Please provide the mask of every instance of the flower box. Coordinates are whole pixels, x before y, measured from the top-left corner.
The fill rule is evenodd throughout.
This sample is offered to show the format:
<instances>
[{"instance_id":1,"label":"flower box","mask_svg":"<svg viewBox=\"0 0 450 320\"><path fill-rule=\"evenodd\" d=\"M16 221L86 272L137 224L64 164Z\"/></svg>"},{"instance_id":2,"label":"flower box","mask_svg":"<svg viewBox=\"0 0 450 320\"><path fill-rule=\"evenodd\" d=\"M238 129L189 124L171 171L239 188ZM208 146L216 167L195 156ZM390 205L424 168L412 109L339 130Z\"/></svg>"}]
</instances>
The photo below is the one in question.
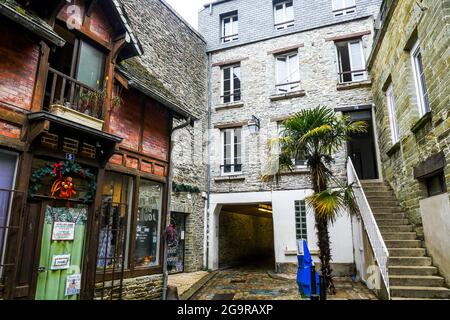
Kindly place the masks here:
<instances>
[{"instance_id":1,"label":"flower box","mask_svg":"<svg viewBox=\"0 0 450 320\"><path fill-rule=\"evenodd\" d=\"M88 127L93 128L98 130L102 130L103 128L104 121L83 113L81 113L72 109L59 104L55 104L50 106L49 111L51 113L62 118L84 125Z\"/></svg>"}]
</instances>

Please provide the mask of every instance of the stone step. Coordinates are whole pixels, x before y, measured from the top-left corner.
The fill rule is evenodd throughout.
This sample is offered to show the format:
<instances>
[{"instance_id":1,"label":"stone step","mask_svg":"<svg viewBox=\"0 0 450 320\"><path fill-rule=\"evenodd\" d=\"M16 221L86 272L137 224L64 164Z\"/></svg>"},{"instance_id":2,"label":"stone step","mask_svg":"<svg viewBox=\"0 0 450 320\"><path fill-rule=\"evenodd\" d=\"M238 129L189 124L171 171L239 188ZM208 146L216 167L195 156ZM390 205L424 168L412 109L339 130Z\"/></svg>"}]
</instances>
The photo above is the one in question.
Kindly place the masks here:
<instances>
[{"instance_id":1,"label":"stone step","mask_svg":"<svg viewBox=\"0 0 450 320\"><path fill-rule=\"evenodd\" d=\"M419 240L385 240L385 245L386 243L387 248L421 248L422 246L422 242Z\"/></svg>"},{"instance_id":2,"label":"stone step","mask_svg":"<svg viewBox=\"0 0 450 320\"><path fill-rule=\"evenodd\" d=\"M366 197L371 204L371 202L376 203L382 203L385 201L395 201L395 205L398 205L398 201L397 200L393 195L389 195L389 193L385 192L387 193L374 193L376 194L370 193L366 193Z\"/></svg>"},{"instance_id":3,"label":"stone step","mask_svg":"<svg viewBox=\"0 0 450 320\"><path fill-rule=\"evenodd\" d=\"M376 219L403 219L405 218L405 214L403 213L374 213L375 220Z\"/></svg>"},{"instance_id":4,"label":"stone step","mask_svg":"<svg viewBox=\"0 0 450 320\"><path fill-rule=\"evenodd\" d=\"M396 275L409 275L426 276L437 275L438 271L437 267L431 266L389 266L389 276Z\"/></svg>"},{"instance_id":5,"label":"stone step","mask_svg":"<svg viewBox=\"0 0 450 320\"><path fill-rule=\"evenodd\" d=\"M414 232L382 232L382 236L384 240L416 240L417 234Z\"/></svg>"},{"instance_id":6,"label":"stone step","mask_svg":"<svg viewBox=\"0 0 450 320\"><path fill-rule=\"evenodd\" d=\"M445 278L438 276L429 276L401 275L396 275L392 276L389 276L389 286L412 286L419 287L417 286L432 287L440 287L444 286Z\"/></svg>"},{"instance_id":7,"label":"stone step","mask_svg":"<svg viewBox=\"0 0 450 320\"><path fill-rule=\"evenodd\" d=\"M391 257L393 256L389 257L389 265L392 266L431 266L433 260L429 257Z\"/></svg>"},{"instance_id":8,"label":"stone step","mask_svg":"<svg viewBox=\"0 0 450 320\"><path fill-rule=\"evenodd\" d=\"M396 257L422 257L426 255L426 249L422 248L392 248L388 249L390 255Z\"/></svg>"},{"instance_id":9,"label":"stone step","mask_svg":"<svg viewBox=\"0 0 450 320\"><path fill-rule=\"evenodd\" d=\"M371 198L368 198L368 201L370 205L372 208L385 207L398 207L399 205L398 201L396 200L379 200Z\"/></svg>"},{"instance_id":10,"label":"stone step","mask_svg":"<svg viewBox=\"0 0 450 320\"><path fill-rule=\"evenodd\" d=\"M379 226L380 231L381 233L386 232L412 232L413 230L413 226L411 225L395 225L393 226Z\"/></svg>"},{"instance_id":11,"label":"stone step","mask_svg":"<svg viewBox=\"0 0 450 320\"><path fill-rule=\"evenodd\" d=\"M430 287L416 286L418 287L410 286L391 286L390 288L391 292L391 296L395 297L418 298L432 298L445 299L450 298L450 289L442 287Z\"/></svg>"},{"instance_id":12,"label":"stone step","mask_svg":"<svg viewBox=\"0 0 450 320\"><path fill-rule=\"evenodd\" d=\"M392 194L392 190L389 187L381 185L369 186L367 186L363 185L362 188L363 186L364 193L377 192L388 192Z\"/></svg>"},{"instance_id":13,"label":"stone step","mask_svg":"<svg viewBox=\"0 0 450 320\"><path fill-rule=\"evenodd\" d=\"M395 213L404 213L404 210L400 207L399 206L395 207L375 207L371 206L371 209L374 214L378 214Z\"/></svg>"},{"instance_id":14,"label":"stone step","mask_svg":"<svg viewBox=\"0 0 450 320\"><path fill-rule=\"evenodd\" d=\"M408 219L378 219L377 222L378 225L381 226L399 225L409 225L409 223Z\"/></svg>"}]
</instances>

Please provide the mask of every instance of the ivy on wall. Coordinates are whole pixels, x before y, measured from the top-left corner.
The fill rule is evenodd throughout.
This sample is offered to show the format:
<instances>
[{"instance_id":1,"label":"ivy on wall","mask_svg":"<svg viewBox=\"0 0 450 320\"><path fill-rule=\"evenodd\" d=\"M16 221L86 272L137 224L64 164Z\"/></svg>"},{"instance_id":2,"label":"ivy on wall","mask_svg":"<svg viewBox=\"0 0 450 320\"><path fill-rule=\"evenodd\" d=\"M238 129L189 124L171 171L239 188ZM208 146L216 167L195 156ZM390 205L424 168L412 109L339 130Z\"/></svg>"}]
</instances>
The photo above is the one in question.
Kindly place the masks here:
<instances>
[{"instance_id":1,"label":"ivy on wall","mask_svg":"<svg viewBox=\"0 0 450 320\"><path fill-rule=\"evenodd\" d=\"M177 193L182 192L195 193L199 193L201 192L199 188L198 187L194 187L190 185L183 184L179 184L174 181L173 180L172 187L172 191Z\"/></svg>"}]
</instances>

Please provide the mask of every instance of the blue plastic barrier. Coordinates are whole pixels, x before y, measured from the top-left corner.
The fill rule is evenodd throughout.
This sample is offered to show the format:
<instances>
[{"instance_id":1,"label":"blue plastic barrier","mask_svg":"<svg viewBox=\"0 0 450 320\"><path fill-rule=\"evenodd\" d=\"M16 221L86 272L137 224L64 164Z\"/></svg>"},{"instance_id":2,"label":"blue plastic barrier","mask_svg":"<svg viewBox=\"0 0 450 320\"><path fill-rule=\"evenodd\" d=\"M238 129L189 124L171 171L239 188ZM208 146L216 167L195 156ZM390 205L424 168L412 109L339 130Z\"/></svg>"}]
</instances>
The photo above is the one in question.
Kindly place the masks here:
<instances>
[{"instance_id":1,"label":"blue plastic barrier","mask_svg":"<svg viewBox=\"0 0 450 320\"><path fill-rule=\"evenodd\" d=\"M298 266L297 281L299 288L300 293L304 296L311 297L312 294L319 295L320 293L320 283L319 276L317 272L315 272L316 284L316 291L314 294L312 291L312 270L311 270L314 265L314 263L311 257L306 241L302 239L302 248L299 248L297 258L298 256Z\"/></svg>"}]
</instances>

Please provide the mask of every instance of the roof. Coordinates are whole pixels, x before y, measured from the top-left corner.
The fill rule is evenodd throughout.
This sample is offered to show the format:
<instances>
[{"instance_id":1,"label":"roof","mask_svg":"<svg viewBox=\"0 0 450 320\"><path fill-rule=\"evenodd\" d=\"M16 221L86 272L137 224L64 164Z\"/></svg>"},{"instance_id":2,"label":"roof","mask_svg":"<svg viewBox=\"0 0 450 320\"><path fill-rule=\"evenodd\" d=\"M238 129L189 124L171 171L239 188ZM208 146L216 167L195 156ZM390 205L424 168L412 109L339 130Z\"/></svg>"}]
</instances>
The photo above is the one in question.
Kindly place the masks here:
<instances>
[{"instance_id":1,"label":"roof","mask_svg":"<svg viewBox=\"0 0 450 320\"><path fill-rule=\"evenodd\" d=\"M196 119L192 114L183 107L181 102L164 85L164 84L153 75L149 71L146 67L141 64L137 58L133 58L122 61L118 67L119 72L121 72L128 81L129 86L154 99L173 111L179 116L183 118L191 118Z\"/></svg>"},{"instance_id":2,"label":"roof","mask_svg":"<svg viewBox=\"0 0 450 320\"><path fill-rule=\"evenodd\" d=\"M0 0L0 14L21 25L28 30L42 38L46 41L56 46L62 46L65 44L65 40L59 36L56 32L54 32L52 27L34 13L30 11L23 8L20 4L13 0Z\"/></svg>"}]
</instances>

